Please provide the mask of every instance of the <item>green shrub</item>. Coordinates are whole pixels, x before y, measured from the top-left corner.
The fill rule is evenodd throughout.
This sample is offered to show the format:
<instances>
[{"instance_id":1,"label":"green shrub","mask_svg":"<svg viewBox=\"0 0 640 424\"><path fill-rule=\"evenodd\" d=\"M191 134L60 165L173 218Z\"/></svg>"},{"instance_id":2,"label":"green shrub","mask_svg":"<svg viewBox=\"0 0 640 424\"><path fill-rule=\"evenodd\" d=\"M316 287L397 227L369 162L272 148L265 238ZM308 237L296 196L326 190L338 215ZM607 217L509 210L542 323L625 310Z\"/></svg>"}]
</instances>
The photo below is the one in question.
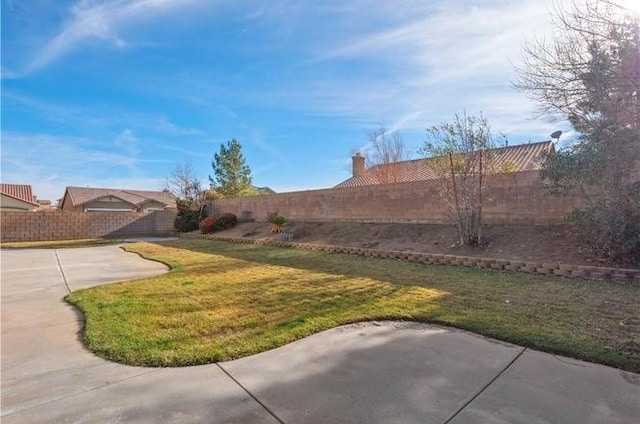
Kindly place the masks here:
<instances>
[{"instance_id":1,"label":"green shrub","mask_svg":"<svg viewBox=\"0 0 640 424\"><path fill-rule=\"evenodd\" d=\"M272 225L271 232L273 233L277 233L281 232L286 225L286 217L282 216L276 211L277 212L269 213L267 219Z\"/></svg>"},{"instance_id":2,"label":"green shrub","mask_svg":"<svg viewBox=\"0 0 640 424\"><path fill-rule=\"evenodd\" d=\"M216 221L215 226L216 231L220 231L232 228L236 226L238 222L236 214L231 213L225 213L219 217Z\"/></svg>"},{"instance_id":3,"label":"green shrub","mask_svg":"<svg viewBox=\"0 0 640 424\"><path fill-rule=\"evenodd\" d=\"M183 204L178 203L178 213L174 221L174 227L177 231L182 232L188 232L196 230L199 228L199 223L203 218L207 216L206 208L204 207L195 210Z\"/></svg>"},{"instance_id":4,"label":"green shrub","mask_svg":"<svg viewBox=\"0 0 640 424\"><path fill-rule=\"evenodd\" d=\"M625 198L615 202L607 202L603 201L595 202L583 210L575 210L569 216L569 220L576 228L580 241L598 255L607 257L611 261L621 263L640 264L640 182L627 187Z\"/></svg>"}]
</instances>

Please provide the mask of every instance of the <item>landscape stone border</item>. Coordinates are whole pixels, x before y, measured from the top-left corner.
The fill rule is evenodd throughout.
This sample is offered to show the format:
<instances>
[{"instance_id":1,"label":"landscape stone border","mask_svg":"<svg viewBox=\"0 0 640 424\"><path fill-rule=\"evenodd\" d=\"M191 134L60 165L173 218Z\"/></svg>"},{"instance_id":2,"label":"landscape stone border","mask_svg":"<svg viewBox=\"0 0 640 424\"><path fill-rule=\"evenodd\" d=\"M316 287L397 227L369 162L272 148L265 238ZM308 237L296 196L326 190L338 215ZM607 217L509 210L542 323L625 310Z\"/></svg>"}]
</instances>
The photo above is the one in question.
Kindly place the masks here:
<instances>
[{"instance_id":1,"label":"landscape stone border","mask_svg":"<svg viewBox=\"0 0 640 424\"><path fill-rule=\"evenodd\" d=\"M324 245L275 240L266 238L258 239L188 234L181 237L190 238L202 238L235 243L253 244L287 248L294 248L313 251L332 253L341 253L381 259L396 259L411 262L434 265L446 265L510 271L533 274L583 278L583 279L604 280L619 282L631 282L640 283L640 269L631 269L576 265L556 263L536 262L453 255L406 251L399 251L331 245Z\"/></svg>"}]
</instances>

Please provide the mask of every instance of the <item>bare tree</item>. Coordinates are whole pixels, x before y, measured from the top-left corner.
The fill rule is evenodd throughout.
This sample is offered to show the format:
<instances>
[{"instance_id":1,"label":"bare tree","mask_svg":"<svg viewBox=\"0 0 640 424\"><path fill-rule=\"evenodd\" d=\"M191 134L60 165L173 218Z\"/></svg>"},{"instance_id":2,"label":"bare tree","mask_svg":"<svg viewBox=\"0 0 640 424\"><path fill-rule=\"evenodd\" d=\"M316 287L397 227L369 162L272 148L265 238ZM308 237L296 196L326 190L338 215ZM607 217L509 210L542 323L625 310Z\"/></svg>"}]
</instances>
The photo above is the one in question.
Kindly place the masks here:
<instances>
[{"instance_id":1,"label":"bare tree","mask_svg":"<svg viewBox=\"0 0 640 424\"><path fill-rule=\"evenodd\" d=\"M579 3L575 2L568 8L560 1L554 2L551 19L555 31L552 40L535 40L525 44L522 64L516 67L517 78L513 86L527 94L538 104L542 116L568 118L579 131L586 130L585 126L597 124L603 116L614 116L638 129L640 121L640 57L638 49L639 28L638 19L613 1L601 0L586 0Z\"/></svg>"},{"instance_id":2,"label":"bare tree","mask_svg":"<svg viewBox=\"0 0 640 424\"><path fill-rule=\"evenodd\" d=\"M201 186L200 182L196 176L191 161L185 160L179 163L173 168L169 177L165 179L164 184L165 189L171 192L177 198L186 202L191 205L195 204L199 201L201 192Z\"/></svg>"},{"instance_id":3,"label":"bare tree","mask_svg":"<svg viewBox=\"0 0 640 424\"><path fill-rule=\"evenodd\" d=\"M379 183L395 183L399 181L399 168L396 163L406 160L407 156L402 136L397 132L392 133L381 124L377 129L368 134L369 148L366 157L366 161L369 168Z\"/></svg>"},{"instance_id":4,"label":"bare tree","mask_svg":"<svg viewBox=\"0 0 640 424\"><path fill-rule=\"evenodd\" d=\"M482 116L469 116L464 112L462 115L456 114L453 122L444 122L427 130L427 139L420 152L429 158L429 165L440 178L441 186L441 193L447 204L449 214L457 227L461 243L467 245L482 243L482 217L484 186L484 177L494 169L491 150L497 143L497 137L492 133L488 121Z\"/></svg>"},{"instance_id":5,"label":"bare tree","mask_svg":"<svg viewBox=\"0 0 640 424\"><path fill-rule=\"evenodd\" d=\"M569 150L561 150L547 159L541 172L542 179L552 193L560 195L580 195L586 202L586 208L573 214L572 219L586 244L615 260L640 259L640 183L638 177L640 158L640 19L614 1L602 0L585 0L566 7L559 1L555 3L551 16L555 31L552 40L538 40L525 45L523 65L516 69L517 79L513 84L537 102L541 114L550 117L568 119L580 135L578 143Z\"/></svg>"}]
</instances>

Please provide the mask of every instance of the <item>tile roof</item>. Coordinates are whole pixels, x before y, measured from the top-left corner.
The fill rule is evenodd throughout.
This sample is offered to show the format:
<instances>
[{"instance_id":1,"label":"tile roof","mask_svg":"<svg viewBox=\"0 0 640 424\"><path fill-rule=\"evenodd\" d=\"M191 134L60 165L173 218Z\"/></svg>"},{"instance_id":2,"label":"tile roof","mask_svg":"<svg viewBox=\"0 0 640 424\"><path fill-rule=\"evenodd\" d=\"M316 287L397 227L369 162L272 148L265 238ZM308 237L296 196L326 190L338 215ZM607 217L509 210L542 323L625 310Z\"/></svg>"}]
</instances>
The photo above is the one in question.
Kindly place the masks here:
<instances>
[{"instance_id":1,"label":"tile roof","mask_svg":"<svg viewBox=\"0 0 640 424\"><path fill-rule=\"evenodd\" d=\"M555 151L553 141L540 142L504 147L495 149L491 149L493 164L497 169L501 169L508 162L514 165L514 172L535 170L539 170L544 162L547 155Z\"/></svg>"},{"instance_id":2,"label":"tile roof","mask_svg":"<svg viewBox=\"0 0 640 424\"><path fill-rule=\"evenodd\" d=\"M141 203L145 203L149 201L154 201L170 206L175 205L176 199L172 194L166 191L156 191L134 190L122 190L132 194L146 199Z\"/></svg>"},{"instance_id":3,"label":"tile roof","mask_svg":"<svg viewBox=\"0 0 640 424\"><path fill-rule=\"evenodd\" d=\"M366 169L364 176L354 176L338 184L333 188L355 187L379 184L383 181L392 182L405 182L429 180L439 178L430 165L430 161L438 158L426 158L372 166ZM508 164L512 172L539 170L547 154L554 151L553 142L548 141L491 149L487 152L492 156L493 166L497 169L504 169Z\"/></svg>"},{"instance_id":4,"label":"tile roof","mask_svg":"<svg viewBox=\"0 0 640 424\"><path fill-rule=\"evenodd\" d=\"M8 184L2 183L0 186L0 192L7 196L33 205L38 206L38 203L36 203L33 194L31 185L15 184Z\"/></svg>"},{"instance_id":5,"label":"tile roof","mask_svg":"<svg viewBox=\"0 0 640 424\"><path fill-rule=\"evenodd\" d=\"M106 196L112 196L120 199L135 206L139 206L151 201L155 201L163 204L169 206L175 205L175 198L169 193L162 191L129 190L119 189L82 187L67 187L66 192L69 194L73 207L76 207Z\"/></svg>"}]
</instances>

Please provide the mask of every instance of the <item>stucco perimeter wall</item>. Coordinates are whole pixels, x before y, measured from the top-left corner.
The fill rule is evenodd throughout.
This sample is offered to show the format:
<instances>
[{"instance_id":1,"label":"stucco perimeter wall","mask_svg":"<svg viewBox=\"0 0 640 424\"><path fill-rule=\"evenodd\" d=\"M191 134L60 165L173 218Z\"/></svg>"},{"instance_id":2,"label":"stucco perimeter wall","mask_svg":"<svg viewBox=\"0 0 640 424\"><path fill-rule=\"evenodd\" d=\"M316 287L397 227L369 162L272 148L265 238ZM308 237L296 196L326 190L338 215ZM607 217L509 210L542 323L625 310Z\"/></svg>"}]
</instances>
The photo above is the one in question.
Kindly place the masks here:
<instances>
[{"instance_id":1,"label":"stucco perimeter wall","mask_svg":"<svg viewBox=\"0 0 640 424\"><path fill-rule=\"evenodd\" d=\"M176 210L165 210L147 214L132 212L64 212L60 211L52 212L24 212L4 211L0 212L0 238L1 242L22 241L43 241L81 239L103 237L123 237L137 235L158 235L167 234L173 231L173 224L176 214Z\"/></svg>"},{"instance_id":2,"label":"stucco perimeter wall","mask_svg":"<svg viewBox=\"0 0 640 424\"><path fill-rule=\"evenodd\" d=\"M290 220L307 221L330 221L436 223L450 223L446 207L439 193L440 181L422 181L418 182L378 185L361 187L315 190L238 198L220 199L209 202L209 214L234 213L241 219L252 219L264 221L269 213L276 211ZM483 215L485 224L522 224L545 225L561 223L568 212L582 204L579 199L550 197L545 195L540 185L538 171L487 176Z\"/></svg>"}]
</instances>

